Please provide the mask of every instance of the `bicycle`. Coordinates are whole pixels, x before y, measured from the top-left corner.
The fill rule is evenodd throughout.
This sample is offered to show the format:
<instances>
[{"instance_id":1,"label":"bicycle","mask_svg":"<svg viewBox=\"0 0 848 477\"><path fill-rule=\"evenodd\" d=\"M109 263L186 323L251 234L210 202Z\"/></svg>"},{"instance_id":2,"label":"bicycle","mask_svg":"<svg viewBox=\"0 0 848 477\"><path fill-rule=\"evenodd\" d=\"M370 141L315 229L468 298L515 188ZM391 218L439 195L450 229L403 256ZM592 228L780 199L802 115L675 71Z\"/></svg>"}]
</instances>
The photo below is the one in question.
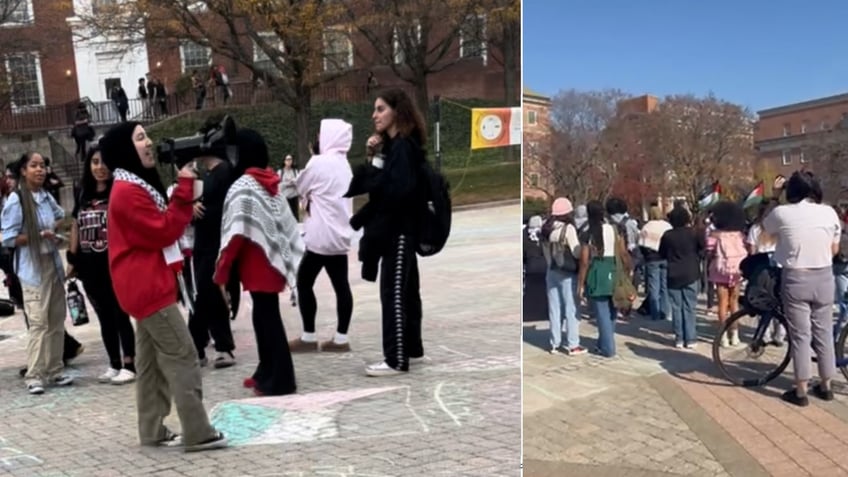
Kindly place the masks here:
<instances>
[{"instance_id":1,"label":"bicycle","mask_svg":"<svg viewBox=\"0 0 848 477\"><path fill-rule=\"evenodd\" d=\"M782 307L778 305L771 312L765 312L750 305L744 297L740 298L740 309L732 314L721 325L711 347L713 359L723 376L733 384L745 387L757 387L762 386L780 376L789 364L792 354L791 336ZM783 352L783 357L779 359L777 366L772 369L764 369L759 365L747 373L750 377L737 376L733 373L741 371L740 366L732 366L721 357L721 351L743 351L749 359L757 360L770 354L770 348L778 355ZM848 319L836 319L833 333L837 366L848 381L848 359L846 347L848 340L848 328L845 324ZM774 319L786 330L785 346L780 345L770 339L765 340ZM744 347L734 347L722 348L720 338L733 329L739 330L740 343L744 343ZM755 326L743 326L742 320L751 317L756 319Z\"/></svg>"}]
</instances>

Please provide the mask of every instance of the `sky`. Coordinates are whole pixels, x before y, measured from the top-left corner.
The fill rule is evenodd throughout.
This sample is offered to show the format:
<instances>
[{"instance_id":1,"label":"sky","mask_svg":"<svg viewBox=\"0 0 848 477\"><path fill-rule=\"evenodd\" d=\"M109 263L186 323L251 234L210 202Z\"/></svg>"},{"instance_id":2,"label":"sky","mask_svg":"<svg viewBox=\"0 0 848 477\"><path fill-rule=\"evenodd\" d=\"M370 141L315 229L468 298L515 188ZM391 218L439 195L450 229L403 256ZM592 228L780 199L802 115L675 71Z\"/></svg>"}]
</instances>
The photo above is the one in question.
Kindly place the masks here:
<instances>
[{"instance_id":1,"label":"sky","mask_svg":"<svg viewBox=\"0 0 848 477\"><path fill-rule=\"evenodd\" d=\"M811 99L848 92L848 35L844 26L848 13L848 1L826 0L734 0L523 0L523 85L539 93L553 96L562 89L592 90L616 88L635 95L650 94L657 96L692 93L701 96L712 92L718 97L750 108L751 112Z\"/></svg>"}]
</instances>

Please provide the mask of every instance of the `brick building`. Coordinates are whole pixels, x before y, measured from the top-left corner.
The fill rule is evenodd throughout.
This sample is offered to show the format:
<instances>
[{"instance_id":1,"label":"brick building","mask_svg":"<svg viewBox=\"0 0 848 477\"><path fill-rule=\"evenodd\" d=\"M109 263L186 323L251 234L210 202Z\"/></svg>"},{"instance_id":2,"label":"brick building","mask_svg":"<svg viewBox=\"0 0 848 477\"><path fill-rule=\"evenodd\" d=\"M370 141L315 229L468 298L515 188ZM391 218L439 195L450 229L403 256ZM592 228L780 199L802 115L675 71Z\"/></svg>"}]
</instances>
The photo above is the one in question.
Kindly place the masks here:
<instances>
[{"instance_id":1,"label":"brick building","mask_svg":"<svg viewBox=\"0 0 848 477\"><path fill-rule=\"evenodd\" d=\"M139 79L149 72L163 80L168 91L173 92L179 78L195 69L207 72L210 65L224 65L232 84L251 82L252 76L249 69L227 58L212 53L210 49L187 41L174 40L168 44L157 44L144 39L129 47L106 38L86 37L85 27L80 17L117 0L18 0L19 6L12 16L0 25L0 46L7 57L3 68L14 75L14 109L61 105L84 97L96 102L109 100L108 92L113 84L120 84L131 99L135 97ZM481 39L479 33L486 31L487 15L471 15L468 19L464 32L447 53L446 59L455 63L428 78L429 94L457 98L479 98L504 102L504 68L493 46ZM403 82L393 74L389 65L381 64L366 39L348 29L339 35L339 26L330 26L325 31L324 71L350 70L348 74L329 84L326 89L344 89L363 94L348 94L345 99L365 99L370 71L380 86L398 85ZM256 62L268 61L262 51L246 40ZM341 97L318 89L317 96ZM516 61L516 77L520 79L520 56ZM74 42L73 32L81 34Z\"/></svg>"},{"instance_id":2,"label":"brick building","mask_svg":"<svg viewBox=\"0 0 848 477\"><path fill-rule=\"evenodd\" d=\"M838 127L848 116L848 94L841 94L777 107L758 111L759 120L754 129L754 145L757 152L757 167L765 177L780 174L787 176L799 169L815 169L810 152L829 139Z\"/></svg>"},{"instance_id":3,"label":"brick building","mask_svg":"<svg viewBox=\"0 0 848 477\"><path fill-rule=\"evenodd\" d=\"M525 87L523 93L523 194L526 199L541 199L546 201L550 200L553 192L550 175L547 171L550 158L552 135L552 128L550 118L551 99Z\"/></svg>"},{"instance_id":4,"label":"brick building","mask_svg":"<svg viewBox=\"0 0 848 477\"><path fill-rule=\"evenodd\" d=\"M72 34L66 19L74 14L71 0L17 0L5 18L0 18L0 54L4 57L1 66L5 77L11 85L11 94L0 105L15 111L24 111L48 105L62 104L78 99L78 85Z\"/></svg>"}]
</instances>

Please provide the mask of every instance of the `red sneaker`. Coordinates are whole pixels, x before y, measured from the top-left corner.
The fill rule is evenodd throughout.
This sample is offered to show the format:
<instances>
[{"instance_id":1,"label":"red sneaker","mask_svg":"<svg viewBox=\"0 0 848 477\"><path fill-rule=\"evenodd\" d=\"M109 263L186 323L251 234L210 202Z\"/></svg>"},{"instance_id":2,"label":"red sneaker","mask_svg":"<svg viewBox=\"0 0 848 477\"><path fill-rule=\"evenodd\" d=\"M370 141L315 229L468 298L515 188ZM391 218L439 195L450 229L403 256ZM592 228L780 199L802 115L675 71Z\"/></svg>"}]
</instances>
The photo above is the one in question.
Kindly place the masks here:
<instances>
[{"instance_id":1,"label":"red sneaker","mask_svg":"<svg viewBox=\"0 0 848 477\"><path fill-rule=\"evenodd\" d=\"M255 388L257 384L254 378L250 377L246 378L245 378L243 382L243 386L246 388Z\"/></svg>"}]
</instances>

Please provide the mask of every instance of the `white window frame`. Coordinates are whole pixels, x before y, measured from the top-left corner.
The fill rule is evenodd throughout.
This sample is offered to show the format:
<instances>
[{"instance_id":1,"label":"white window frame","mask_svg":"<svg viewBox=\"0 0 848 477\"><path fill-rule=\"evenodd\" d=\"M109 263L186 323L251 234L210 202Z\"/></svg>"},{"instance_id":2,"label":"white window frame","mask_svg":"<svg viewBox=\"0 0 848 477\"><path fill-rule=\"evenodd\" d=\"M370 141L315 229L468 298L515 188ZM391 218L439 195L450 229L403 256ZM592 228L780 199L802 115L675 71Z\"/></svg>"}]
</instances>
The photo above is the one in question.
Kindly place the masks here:
<instances>
[{"instance_id":1,"label":"white window frame","mask_svg":"<svg viewBox=\"0 0 848 477\"><path fill-rule=\"evenodd\" d=\"M787 137L791 135L791 125L789 124L784 124L783 127L783 137Z\"/></svg>"},{"instance_id":2,"label":"white window frame","mask_svg":"<svg viewBox=\"0 0 848 477\"><path fill-rule=\"evenodd\" d=\"M392 34L392 46L393 52L392 57L394 64L398 65L406 62L405 54L405 50L401 48L398 32L398 28L394 26ZM418 44L421 45L422 29L420 21L416 21L415 26L416 27L417 39Z\"/></svg>"},{"instance_id":3,"label":"white window frame","mask_svg":"<svg viewBox=\"0 0 848 477\"><path fill-rule=\"evenodd\" d=\"M528 111L527 124L530 125L536 125L537 123L537 111L531 110Z\"/></svg>"},{"instance_id":4,"label":"white window frame","mask_svg":"<svg viewBox=\"0 0 848 477\"><path fill-rule=\"evenodd\" d=\"M465 22L468 22L471 18L475 17L482 20L482 31L480 32L481 38L479 39L480 43L480 57L484 66L487 65L488 57L488 46L485 40L488 25L486 14L473 14L466 17ZM459 56L461 59L470 58L476 58L479 56L466 56L465 47L466 40L463 32L465 28L465 24L463 24L459 32Z\"/></svg>"},{"instance_id":5,"label":"white window frame","mask_svg":"<svg viewBox=\"0 0 848 477\"><path fill-rule=\"evenodd\" d=\"M35 67L39 97L39 103L34 105L28 105L20 106L14 103L14 86L12 86L11 103L11 108L14 113L26 112L30 110L44 107L46 103L45 96L42 72L40 62L40 58L37 51L32 51L30 52L23 52L6 55L4 59L6 74L10 84L14 84L9 77L11 69L9 59L12 57L29 55L33 57L35 62Z\"/></svg>"},{"instance_id":6,"label":"white window frame","mask_svg":"<svg viewBox=\"0 0 848 477\"><path fill-rule=\"evenodd\" d=\"M180 60L181 72L185 73L188 71L201 68L201 66L195 66L187 67L186 62L185 47L192 44L198 47L203 48L207 51L208 61L205 67L208 71L208 67L212 66L212 51L210 47L201 45L197 43L190 40L184 40L180 42L179 53L180 51Z\"/></svg>"},{"instance_id":7,"label":"white window frame","mask_svg":"<svg viewBox=\"0 0 848 477\"><path fill-rule=\"evenodd\" d=\"M350 37L351 32L349 28L341 27L329 27L322 33L323 45L323 71L327 73L332 72L339 72L352 69L354 65L354 50L352 41ZM328 37L330 34L339 34L343 35L347 46L347 60L346 65L338 65L328 61L330 43ZM334 52L341 56L343 52Z\"/></svg>"},{"instance_id":8,"label":"white window frame","mask_svg":"<svg viewBox=\"0 0 848 477\"><path fill-rule=\"evenodd\" d=\"M791 151L787 150L782 150L781 153L782 165L787 166L791 164Z\"/></svg>"},{"instance_id":9,"label":"white window frame","mask_svg":"<svg viewBox=\"0 0 848 477\"><path fill-rule=\"evenodd\" d=\"M252 41L253 49L253 57L254 67L258 63L267 62L271 67L270 72L268 68L258 68L267 73L279 73L270 58L259 46L255 41ZM266 31L264 32L257 32L258 36L262 37L266 42L276 47L279 51L284 52L284 42L274 31ZM285 62L285 58L282 54L280 57L281 61Z\"/></svg>"},{"instance_id":10,"label":"white window frame","mask_svg":"<svg viewBox=\"0 0 848 477\"><path fill-rule=\"evenodd\" d=\"M806 134L807 128L807 121L805 120L806 121L802 121L800 128L800 133L802 134Z\"/></svg>"},{"instance_id":11,"label":"white window frame","mask_svg":"<svg viewBox=\"0 0 848 477\"><path fill-rule=\"evenodd\" d=\"M805 164L808 163L808 159L805 156L805 152L802 148L799 152L799 160L801 164Z\"/></svg>"},{"instance_id":12,"label":"white window frame","mask_svg":"<svg viewBox=\"0 0 848 477\"><path fill-rule=\"evenodd\" d=\"M14 21L10 20L0 23L0 27L16 27L30 25L34 24L35 20L34 17L33 0L20 0L25 7L26 14L27 18L22 21ZM21 4L17 7L20 8Z\"/></svg>"},{"instance_id":13,"label":"white window frame","mask_svg":"<svg viewBox=\"0 0 848 477\"><path fill-rule=\"evenodd\" d=\"M830 126L827 120L822 120L820 123L820 130L823 131L830 129Z\"/></svg>"}]
</instances>

